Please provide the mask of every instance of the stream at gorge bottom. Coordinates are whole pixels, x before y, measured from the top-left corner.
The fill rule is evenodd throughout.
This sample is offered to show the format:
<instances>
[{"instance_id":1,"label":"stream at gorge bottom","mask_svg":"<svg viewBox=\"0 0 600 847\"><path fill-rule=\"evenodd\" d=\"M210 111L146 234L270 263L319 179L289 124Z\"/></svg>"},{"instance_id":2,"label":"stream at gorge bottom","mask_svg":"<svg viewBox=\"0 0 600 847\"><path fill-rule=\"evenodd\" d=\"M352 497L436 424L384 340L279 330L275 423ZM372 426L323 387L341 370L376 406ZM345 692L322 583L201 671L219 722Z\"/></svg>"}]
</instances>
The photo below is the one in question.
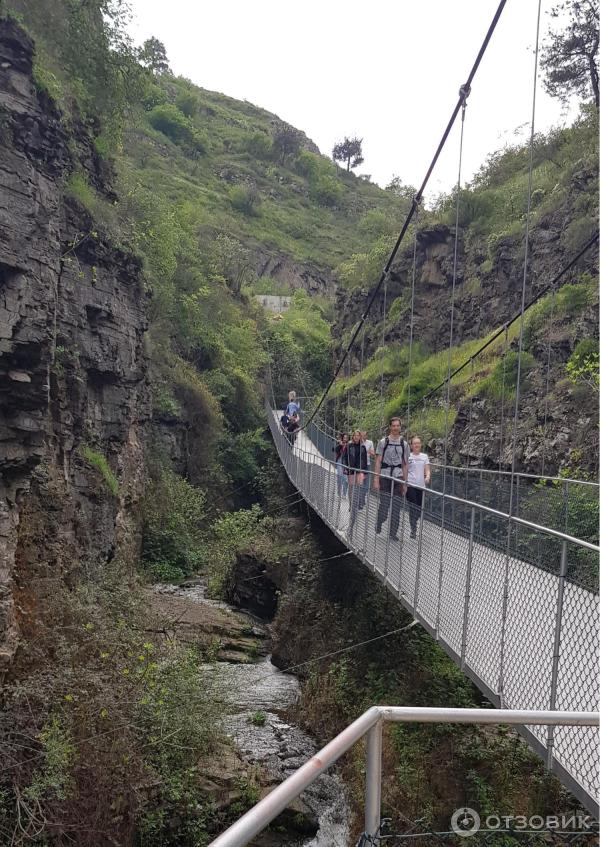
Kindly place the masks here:
<instances>
[{"instance_id":1,"label":"stream at gorge bottom","mask_svg":"<svg viewBox=\"0 0 600 847\"><path fill-rule=\"evenodd\" d=\"M227 712L223 717L223 729L247 762L260 768L272 787L282 782L310 758L318 749L313 739L304 731L286 720L286 713L298 701L300 686L297 677L277 670L268 656L251 663L216 662L202 666L210 688L218 689L228 704ZM341 777L334 771L321 775L291 807L299 814L319 828L314 835L307 836L286 831L283 839L274 832L256 838L251 844L270 847L350 847L349 810ZM208 599L205 595L205 586L200 583L189 587L156 586L155 591L184 598L195 603L225 609L239 617L245 618L250 626L257 623L254 618L224 603Z\"/></svg>"}]
</instances>

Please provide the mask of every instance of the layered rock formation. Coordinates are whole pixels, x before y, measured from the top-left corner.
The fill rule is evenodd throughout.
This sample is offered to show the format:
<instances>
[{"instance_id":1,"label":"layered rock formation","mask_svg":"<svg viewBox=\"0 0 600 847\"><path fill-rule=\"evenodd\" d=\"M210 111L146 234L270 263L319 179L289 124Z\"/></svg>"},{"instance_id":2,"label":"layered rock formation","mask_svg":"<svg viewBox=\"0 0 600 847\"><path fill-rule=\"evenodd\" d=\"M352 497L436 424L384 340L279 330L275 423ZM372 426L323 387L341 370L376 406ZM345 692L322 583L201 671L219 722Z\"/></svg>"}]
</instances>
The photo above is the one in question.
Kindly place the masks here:
<instances>
[{"instance_id":1,"label":"layered rock formation","mask_svg":"<svg viewBox=\"0 0 600 847\"><path fill-rule=\"evenodd\" d=\"M57 110L32 82L33 44L20 28L9 20L0 23L0 334L0 673L8 667L18 647L20 633L34 631L37 608L61 581L73 581L79 571L99 568L112 559L131 560L138 543L136 504L143 486L143 442L149 411L143 338L146 325L144 292L139 261L113 247L79 204L64 195L64 182L74 167L85 168L97 189L111 196L106 170L95 154L84 126L77 127L70 144Z\"/></svg>"}]
</instances>

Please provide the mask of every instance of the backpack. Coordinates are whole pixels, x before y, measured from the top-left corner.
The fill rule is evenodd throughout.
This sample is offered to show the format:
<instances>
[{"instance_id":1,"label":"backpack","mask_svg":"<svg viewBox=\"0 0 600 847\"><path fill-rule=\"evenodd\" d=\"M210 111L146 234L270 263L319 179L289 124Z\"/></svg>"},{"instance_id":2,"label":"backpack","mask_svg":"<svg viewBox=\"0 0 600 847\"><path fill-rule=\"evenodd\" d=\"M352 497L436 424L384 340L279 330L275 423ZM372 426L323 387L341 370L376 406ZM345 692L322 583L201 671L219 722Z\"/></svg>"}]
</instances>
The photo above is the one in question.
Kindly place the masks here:
<instances>
[{"instance_id":1,"label":"backpack","mask_svg":"<svg viewBox=\"0 0 600 847\"><path fill-rule=\"evenodd\" d=\"M402 453L402 463L408 460L407 452L408 454L408 446L406 440L401 436L400 446ZM382 467L392 467L390 466L386 466L384 461L387 448L388 448L390 443L389 436L386 436L384 447L381 457L381 463Z\"/></svg>"}]
</instances>

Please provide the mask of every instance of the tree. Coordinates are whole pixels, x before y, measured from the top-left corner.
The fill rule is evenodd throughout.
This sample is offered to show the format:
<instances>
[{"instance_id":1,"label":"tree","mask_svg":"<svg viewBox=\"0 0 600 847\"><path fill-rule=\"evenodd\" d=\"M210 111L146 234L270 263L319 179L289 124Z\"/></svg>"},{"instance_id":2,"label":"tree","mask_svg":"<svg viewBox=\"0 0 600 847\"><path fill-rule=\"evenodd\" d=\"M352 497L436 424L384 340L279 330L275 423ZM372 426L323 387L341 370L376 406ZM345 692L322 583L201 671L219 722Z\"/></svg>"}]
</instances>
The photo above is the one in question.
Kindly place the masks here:
<instances>
[{"instance_id":1,"label":"tree","mask_svg":"<svg viewBox=\"0 0 600 847\"><path fill-rule=\"evenodd\" d=\"M155 37L151 37L144 42L139 54L139 59L142 65L147 68L155 75L160 75L170 73L170 69L167 56L166 49L163 43Z\"/></svg>"},{"instance_id":2,"label":"tree","mask_svg":"<svg viewBox=\"0 0 600 847\"><path fill-rule=\"evenodd\" d=\"M290 156L295 154L301 149L303 137L301 132L284 121L277 121L274 126L273 145L273 150L280 160L281 164L285 164L286 159Z\"/></svg>"},{"instance_id":3,"label":"tree","mask_svg":"<svg viewBox=\"0 0 600 847\"><path fill-rule=\"evenodd\" d=\"M354 168L363 163L364 159L362 155L362 143L363 139L345 137L344 141L340 142L334 146L332 156L335 161L342 161L346 163L346 170L349 171L351 167Z\"/></svg>"},{"instance_id":4,"label":"tree","mask_svg":"<svg viewBox=\"0 0 600 847\"><path fill-rule=\"evenodd\" d=\"M417 189L413 186L404 184L399 176L394 176L390 182L384 189L399 198L404 199L412 202L413 198L417 193Z\"/></svg>"},{"instance_id":5,"label":"tree","mask_svg":"<svg viewBox=\"0 0 600 847\"><path fill-rule=\"evenodd\" d=\"M600 39L598 10L594 0L565 0L552 8L551 15L554 19L568 14L568 21L563 31L551 31L545 44L541 64L546 75L544 84L550 95L566 101L574 94L586 99L592 97L597 108L600 106L600 92L597 56Z\"/></svg>"},{"instance_id":6,"label":"tree","mask_svg":"<svg viewBox=\"0 0 600 847\"><path fill-rule=\"evenodd\" d=\"M220 233L215 239L212 246L212 261L215 272L225 280L232 293L239 294L243 285L252 275L254 271L252 256L249 250L236 239L225 233Z\"/></svg>"}]
</instances>

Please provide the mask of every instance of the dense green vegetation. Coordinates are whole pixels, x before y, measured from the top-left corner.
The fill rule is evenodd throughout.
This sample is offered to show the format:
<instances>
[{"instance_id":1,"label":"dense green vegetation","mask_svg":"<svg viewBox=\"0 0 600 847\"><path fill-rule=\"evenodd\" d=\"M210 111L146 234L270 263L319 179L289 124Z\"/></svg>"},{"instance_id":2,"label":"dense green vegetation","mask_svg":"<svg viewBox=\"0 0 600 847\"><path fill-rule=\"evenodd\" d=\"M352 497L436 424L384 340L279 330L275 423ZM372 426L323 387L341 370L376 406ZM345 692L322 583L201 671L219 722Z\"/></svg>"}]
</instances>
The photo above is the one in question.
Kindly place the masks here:
<instances>
[{"instance_id":1,"label":"dense green vegetation","mask_svg":"<svg viewBox=\"0 0 600 847\"><path fill-rule=\"evenodd\" d=\"M419 626L411 626L411 618L359 562L351 558L323 561L323 553L309 540L303 551L303 560L283 594L274 626L275 653L284 667L306 662L299 672L304 678L302 698L295 715L325 742L349 724L374 703L405 705L476 707L482 705L481 696L435 642ZM476 727L409 725L388 726L384 734L382 815L392 818L394 831L410 830L411 821L420 820L425 829L445 830L454 809L464 804L490 814L496 808L509 808L523 814L544 813L543 809L566 809L569 802L559 785L514 733L502 727L488 732ZM357 745L343 758L343 776L354 806L362 810L364 799L364 747ZM343 650L351 644L362 645L353 650ZM308 618L312 626L302 625Z\"/></svg>"},{"instance_id":2,"label":"dense green vegetation","mask_svg":"<svg viewBox=\"0 0 600 847\"><path fill-rule=\"evenodd\" d=\"M254 304L254 293L289 294L286 283L257 274L266 257L280 254L329 274L336 267L342 286L368 289L378 275L413 192L396 179L387 192L333 164L300 132L260 108L203 89L171 74L158 42L136 51L125 32L125 4L112 0L85 2L8 0L36 43L34 82L39 93L57 107L72 143L73 169L65 178L65 197L84 213L118 245L141 256L149 297L148 345L154 433L148 452L148 480L143 519L143 576L177 582L204 568L215 595L228 592L239 553L259 553L275 562L291 551L272 514L281 504L272 487L277 474L264 431L262 382L269 365L278 403L290 386L303 395L315 394L330 374L331 302L296 291L290 310L274 318ZM202 762L224 743L214 728L220 694L207 689L200 667L212 655L180 650L164 641L144 613L139 581L120 563L53 598L47 622L28 633L21 661L34 671L8 690L0 728L15 770L0 778L0 825L10 833L19 819L18 844L94 843L99 830L111 843L136 837L146 846L202 847L228 820L202 793ZM375 648L311 669L307 677L305 710L326 738L375 700L388 700L471 705L477 695L424 632L412 631L393 640L388 655ZM515 351L503 358L500 339L452 384L452 408L419 402L447 374L448 354L413 346L410 378L405 340L378 350L361 373L341 379L333 395L350 419L375 431L383 417L412 404L412 425L428 440L441 436L462 401L478 395L494 401L514 391ZM512 738L452 731L395 731L386 741L386 757L397 778L386 793L386 807L421 811L425 797L429 822L446 812L427 784L439 761L440 749L466 776L446 794L457 803L471 798L482 810L496 800L515 800L533 771L536 786L546 781ZM346 593L335 569L319 569L316 552L305 538L293 550L306 556L293 592L286 596L278 626L291 661L407 623L396 602L358 572L351 572ZM572 184L585 180L560 244L574 252L590 235L596 210L596 112L584 110L575 125L535 139L534 223L570 202ZM460 198L466 244L477 245L484 260L462 289L476 295L497 260L502 242L522 235L527 163L526 147L517 144L493 156ZM598 299L592 280L583 277L531 309L526 322L524 370L531 368L551 309L554 320L573 323ZM597 383L597 352L575 334L564 377L582 393ZM84 443L78 453L114 496L119 483L104 454ZM177 472L160 435L164 425L183 435L185 457ZM419 216L419 227L452 220L452 194ZM389 326L404 326L409 304L404 294L390 304ZM456 344L450 365L467 360L482 339ZM230 814L239 814L256 796L245 787ZM346 776L356 794L361 763L351 760ZM89 140L105 180L87 169ZM24 744L37 752L23 765ZM383 372L384 402L377 395Z\"/></svg>"}]
</instances>

